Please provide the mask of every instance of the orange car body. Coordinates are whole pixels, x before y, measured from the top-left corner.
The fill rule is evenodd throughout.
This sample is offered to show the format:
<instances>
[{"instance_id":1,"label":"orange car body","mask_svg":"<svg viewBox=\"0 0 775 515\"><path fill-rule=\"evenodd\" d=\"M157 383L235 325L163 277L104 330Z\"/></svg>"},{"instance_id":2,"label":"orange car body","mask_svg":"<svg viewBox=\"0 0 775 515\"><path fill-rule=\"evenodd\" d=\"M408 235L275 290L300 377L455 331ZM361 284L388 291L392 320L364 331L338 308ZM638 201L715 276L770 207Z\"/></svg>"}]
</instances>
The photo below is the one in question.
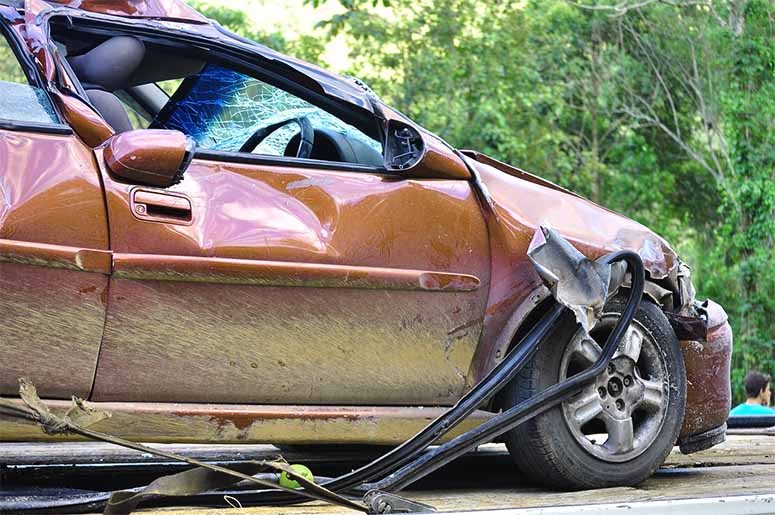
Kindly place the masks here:
<instances>
[{"instance_id":1,"label":"orange car body","mask_svg":"<svg viewBox=\"0 0 775 515\"><path fill-rule=\"evenodd\" d=\"M16 396L19 376L31 379L44 399L62 410L72 394L99 403L115 415L97 428L144 441L400 442L461 396L502 359L518 335L524 333L548 293L525 253L538 224L551 225L591 258L618 249L635 249L645 261L652 299L677 316L687 315L695 302L687 270L667 243L643 226L539 178L474 152L459 152L383 104L371 110L384 126L393 121L415 127L425 144L420 163L400 174L344 166L262 163L195 152L182 182L167 189L133 184L110 172L123 155L160 163L180 161L174 142L155 154L144 153L141 137L117 141L110 126L87 104L66 92L67 78L58 77L56 48L50 43L44 16L68 15L176 29L239 46L204 17L178 0L69 1L52 14L52 3L27 0L22 18L6 9L5 20L23 44L61 116L62 125L46 127L3 127L0 135L0 395ZM683 341L688 378L688 403L682 439L700 436L725 424L729 408L729 362L732 338L723 310L712 303L704 308L707 333ZM360 87L309 65L283 56L288 66L304 71L342 104L363 110ZM0 440L50 439L29 424L0 419ZM492 416L482 408L459 431ZM157 200L164 211L146 211Z\"/></svg>"}]
</instances>

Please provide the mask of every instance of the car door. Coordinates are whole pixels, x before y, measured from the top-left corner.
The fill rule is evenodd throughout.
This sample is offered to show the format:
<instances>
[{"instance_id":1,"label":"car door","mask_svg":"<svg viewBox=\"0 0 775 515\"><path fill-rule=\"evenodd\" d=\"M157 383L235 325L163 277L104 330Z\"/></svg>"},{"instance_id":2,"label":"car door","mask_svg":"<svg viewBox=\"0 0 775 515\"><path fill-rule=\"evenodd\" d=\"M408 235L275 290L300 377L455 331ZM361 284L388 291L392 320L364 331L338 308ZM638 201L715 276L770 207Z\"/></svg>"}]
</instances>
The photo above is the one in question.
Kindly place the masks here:
<instances>
[{"instance_id":1,"label":"car door","mask_svg":"<svg viewBox=\"0 0 775 515\"><path fill-rule=\"evenodd\" d=\"M212 106L231 105L243 121L253 108L268 120L280 115L279 104L311 118L317 127L340 131L352 139L367 140L351 126L273 86L252 84L252 78L229 69L228 81L219 86L208 83L196 97L196 86L185 82L181 87L188 97L174 96L180 109L155 126L181 130L195 137L200 146L179 185L167 189L149 188L122 180L109 173L101 156L114 260L105 329L93 396L93 400L213 403L440 405L453 403L468 385L467 374L479 338L489 276L487 233L480 208L468 180L409 178L377 166L282 156L291 136L270 136L256 154L237 151L250 134L232 118L210 119ZM235 84L242 84L240 91L260 91L261 100L240 98ZM208 66L193 80L201 82L212 69ZM230 90L228 98L211 98L215 93ZM221 146L237 137L236 146Z\"/></svg>"},{"instance_id":2,"label":"car door","mask_svg":"<svg viewBox=\"0 0 775 515\"><path fill-rule=\"evenodd\" d=\"M467 385L466 376L479 336L486 283L486 233L474 198L466 181L403 181L373 173L240 163L195 157L182 183L163 193L106 179L115 267L109 295L109 308L93 400L173 402L375 404L446 404L455 401ZM136 218L139 194L152 191L151 201L162 207L164 196L190 201L190 224Z\"/></svg>"},{"instance_id":3,"label":"car door","mask_svg":"<svg viewBox=\"0 0 775 515\"><path fill-rule=\"evenodd\" d=\"M32 380L42 397L53 398L86 397L90 394L103 329L108 281L111 263L104 201L98 173L92 152L59 118L14 30L2 20L0 40L0 395L18 395L18 379L23 376Z\"/></svg>"}]
</instances>

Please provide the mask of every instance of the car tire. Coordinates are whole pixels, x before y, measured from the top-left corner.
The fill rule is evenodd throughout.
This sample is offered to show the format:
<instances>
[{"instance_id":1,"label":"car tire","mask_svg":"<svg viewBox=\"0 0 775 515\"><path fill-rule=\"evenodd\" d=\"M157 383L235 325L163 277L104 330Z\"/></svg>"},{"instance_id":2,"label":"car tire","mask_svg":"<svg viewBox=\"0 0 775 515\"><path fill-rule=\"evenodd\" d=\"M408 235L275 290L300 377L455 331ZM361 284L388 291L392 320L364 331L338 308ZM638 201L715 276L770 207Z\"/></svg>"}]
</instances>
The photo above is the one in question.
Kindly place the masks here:
<instances>
[{"instance_id":1,"label":"car tire","mask_svg":"<svg viewBox=\"0 0 775 515\"><path fill-rule=\"evenodd\" d=\"M662 464L674 446L682 425L686 395L686 378L683 356L674 332L663 312L651 302L644 300L640 306L610 366L589 386L564 403L522 424L505 435L505 441L512 457L526 478L546 486L571 490L635 485L647 478ZM602 317L590 334L598 346L585 339L572 316L566 317L536 355L499 396L500 407L506 409L589 366L624 308L626 297L616 296L607 303Z\"/></svg>"}]
</instances>

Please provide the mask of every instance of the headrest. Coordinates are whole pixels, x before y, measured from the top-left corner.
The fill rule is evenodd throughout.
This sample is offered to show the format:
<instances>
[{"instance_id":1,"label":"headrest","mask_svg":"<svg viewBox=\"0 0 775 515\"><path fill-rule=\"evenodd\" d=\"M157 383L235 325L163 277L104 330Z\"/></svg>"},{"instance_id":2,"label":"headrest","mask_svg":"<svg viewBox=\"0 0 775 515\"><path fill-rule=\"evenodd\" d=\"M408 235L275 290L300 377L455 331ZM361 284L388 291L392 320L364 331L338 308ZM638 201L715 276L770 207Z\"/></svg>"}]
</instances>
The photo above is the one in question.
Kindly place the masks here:
<instances>
[{"instance_id":1,"label":"headrest","mask_svg":"<svg viewBox=\"0 0 775 515\"><path fill-rule=\"evenodd\" d=\"M126 87L128 80L141 64L145 55L145 45L139 39L129 36L115 36L105 41L88 52L82 55L69 58L70 64L79 79L82 83L94 84L108 91L112 91Z\"/></svg>"}]
</instances>

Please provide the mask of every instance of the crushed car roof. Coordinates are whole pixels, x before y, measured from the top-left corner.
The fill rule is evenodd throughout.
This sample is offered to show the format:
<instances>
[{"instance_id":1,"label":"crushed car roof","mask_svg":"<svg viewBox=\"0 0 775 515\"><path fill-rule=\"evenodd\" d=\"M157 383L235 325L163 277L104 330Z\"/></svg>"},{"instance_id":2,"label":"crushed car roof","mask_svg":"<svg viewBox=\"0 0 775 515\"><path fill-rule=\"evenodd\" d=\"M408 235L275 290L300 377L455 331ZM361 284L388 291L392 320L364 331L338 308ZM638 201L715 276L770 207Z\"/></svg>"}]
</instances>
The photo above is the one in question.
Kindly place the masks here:
<instances>
[{"instance_id":1,"label":"crushed car roof","mask_svg":"<svg viewBox=\"0 0 775 515\"><path fill-rule=\"evenodd\" d=\"M200 23L210 23L207 18L180 0L46 0L51 4L60 5L92 12L111 15L150 18L183 20Z\"/></svg>"},{"instance_id":2,"label":"crushed car roof","mask_svg":"<svg viewBox=\"0 0 775 515\"><path fill-rule=\"evenodd\" d=\"M0 4L8 5L37 14L49 7L76 9L90 15L105 15L144 20L152 24L154 20L166 22L172 21L187 23L185 31L212 39L215 38L234 46L243 47L249 46L251 51L265 59L282 64L302 74L317 84L321 91L330 97L347 102L370 113L379 112L380 107L376 107L378 100L372 91L354 80L335 74L315 65L280 53L259 43L251 41L230 32L213 20L209 19L180 0L0 0Z\"/></svg>"}]
</instances>

